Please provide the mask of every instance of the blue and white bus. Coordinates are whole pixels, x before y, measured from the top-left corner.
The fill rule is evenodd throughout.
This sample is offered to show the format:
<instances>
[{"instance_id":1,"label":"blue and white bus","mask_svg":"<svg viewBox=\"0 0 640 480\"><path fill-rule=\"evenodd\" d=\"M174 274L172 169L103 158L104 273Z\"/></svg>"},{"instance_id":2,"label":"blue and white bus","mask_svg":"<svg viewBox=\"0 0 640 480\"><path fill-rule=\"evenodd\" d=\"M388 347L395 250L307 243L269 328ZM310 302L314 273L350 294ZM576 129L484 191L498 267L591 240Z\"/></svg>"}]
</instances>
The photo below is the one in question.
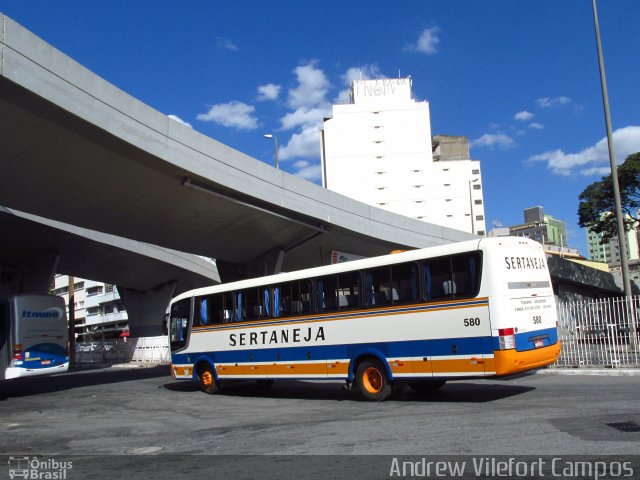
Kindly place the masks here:
<instances>
[{"instance_id":1,"label":"blue and white bus","mask_svg":"<svg viewBox=\"0 0 640 480\"><path fill-rule=\"evenodd\" d=\"M0 299L0 380L4 380L62 372L67 371L69 366L68 345L68 329L64 301L61 297L46 295L19 295Z\"/></svg>"},{"instance_id":2,"label":"blue and white bus","mask_svg":"<svg viewBox=\"0 0 640 480\"><path fill-rule=\"evenodd\" d=\"M545 255L540 244L523 237L487 238L377 257L203 288L184 293L172 300L169 311L169 329L173 378L198 380L205 392L216 393L225 379L254 379L269 382L276 379L341 379L370 399L383 400L407 384L417 391L439 388L448 380L506 375L542 367L555 362L560 354L555 300Z\"/></svg>"}]
</instances>

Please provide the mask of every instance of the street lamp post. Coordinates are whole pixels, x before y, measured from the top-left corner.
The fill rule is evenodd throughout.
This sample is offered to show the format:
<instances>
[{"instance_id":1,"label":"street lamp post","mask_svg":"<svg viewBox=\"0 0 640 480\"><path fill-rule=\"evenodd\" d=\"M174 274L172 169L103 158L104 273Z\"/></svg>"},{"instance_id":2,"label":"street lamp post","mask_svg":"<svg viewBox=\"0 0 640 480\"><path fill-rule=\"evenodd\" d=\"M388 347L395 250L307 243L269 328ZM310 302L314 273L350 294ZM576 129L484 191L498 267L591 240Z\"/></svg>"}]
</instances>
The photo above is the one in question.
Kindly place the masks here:
<instances>
[{"instance_id":1,"label":"street lamp post","mask_svg":"<svg viewBox=\"0 0 640 480\"><path fill-rule=\"evenodd\" d=\"M620 192L613 140L608 95L605 73L596 2L596 0L592 0L592 6L594 19L595 33L597 47L602 94L610 164L613 190L614 195L619 247L621 260L621 266L623 281L624 294L628 301L631 302L632 294L628 262L628 257L626 241L626 232L622 210ZM636 314L633 307L629 304L630 322L630 345L634 350L638 349L636 334L635 318Z\"/></svg>"},{"instance_id":2,"label":"street lamp post","mask_svg":"<svg viewBox=\"0 0 640 480\"><path fill-rule=\"evenodd\" d=\"M279 169L279 157L278 159L279 154L279 150L278 141L276 136L272 134L264 134L264 138L271 139L273 139L275 144L275 165L276 169Z\"/></svg>"}]
</instances>

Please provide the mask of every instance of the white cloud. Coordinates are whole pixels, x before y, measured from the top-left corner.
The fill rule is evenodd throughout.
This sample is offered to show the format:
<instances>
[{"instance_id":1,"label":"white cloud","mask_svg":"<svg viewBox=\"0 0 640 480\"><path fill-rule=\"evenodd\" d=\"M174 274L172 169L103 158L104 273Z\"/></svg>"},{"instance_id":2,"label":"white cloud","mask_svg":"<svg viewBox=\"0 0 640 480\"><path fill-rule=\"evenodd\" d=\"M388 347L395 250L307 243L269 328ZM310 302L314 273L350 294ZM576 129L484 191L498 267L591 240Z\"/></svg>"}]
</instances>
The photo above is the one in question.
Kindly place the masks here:
<instances>
[{"instance_id":1,"label":"white cloud","mask_svg":"<svg viewBox=\"0 0 640 480\"><path fill-rule=\"evenodd\" d=\"M326 96L330 87L330 83L321 69L316 68L315 62L311 62L306 65L297 67L294 71L297 77L298 85L294 88L289 90L288 95L288 104L291 108L296 109L300 107L305 107L316 106L322 103L326 102Z\"/></svg>"},{"instance_id":2,"label":"white cloud","mask_svg":"<svg viewBox=\"0 0 640 480\"><path fill-rule=\"evenodd\" d=\"M514 147L515 143L513 139L509 136L503 133L498 133L494 134L485 134L477 139L470 142L470 147L479 146L477 147L498 148L504 150Z\"/></svg>"},{"instance_id":3,"label":"white cloud","mask_svg":"<svg viewBox=\"0 0 640 480\"><path fill-rule=\"evenodd\" d=\"M322 124L324 118L327 117L330 112L325 108L311 108L301 107L296 110L287 114L281 118L281 126L283 130L288 130L300 127L308 127L313 126L319 129Z\"/></svg>"},{"instance_id":4,"label":"white cloud","mask_svg":"<svg viewBox=\"0 0 640 480\"><path fill-rule=\"evenodd\" d=\"M294 173L295 175L310 181L320 180L322 177L321 167L320 164L314 164L299 170Z\"/></svg>"},{"instance_id":5,"label":"white cloud","mask_svg":"<svg viewBox=\"0 0 640 480\"><path fill-rule=\"evenodd\" d=\"M437 53L437 46L440 42L438 35L440 32L440 27L435 26L424 29L415 44L405 45L404 50L413 51L430 55Z\"/></svg>"},{"instance_id":6,"label":"white cloud","mask_svg":"<svg viewBox=\"0 0 640 480\"><path fill-rule=\"evenodd\" d=\"M257 118L252 115L255 111L255 107L238 101L234 101L227 103L214 105L210 107L209 111L198 115L197 119L203 121L210 121L223 126L243 130L253 130L258 128L258 123Z\"/></svg>"},{"instance_id":7,"label":"white cloud","mask_svg":"<svg viewBox=\"0 0 640 480\"><path fill-rule=\"evenodd\" d=\"M192 128L192 125L189 123L183 120L179 117L175 115L171 114L167 117L175 121L191 128Z\"/></svg>"},{"instance_id":8,"label":"white cloud","mask_svg":"<svg viewBox=\"0 0 640 480\"><path fill-rule=\"evenodd\" d=\"M320 134L318 126L308 126L297 133L293 134L288 143L279 150L279 157L281 160L298 159L311 159L319 157L320 149Z\"/></svg>"},{"instance_id":9,"label":"white cloud","mask_svg":"<svg viewBox=\"0 0 640 480\"><path fill-rule=\"evenodd\" d=\"M535 116L534 114L525 110L517 113L514 115L514 119L520 121L527 121L531 119Z\"/></svg>"},{"instance_id":10,"label":"white cloud","mask_svg":"<svg viewBox=\"0 0 640 480\"><path fill-rule=\"evenodd\" d=\"M532 122L529 126L529 128L540 130L540 129L544 129L544 125L541 124L537 122Z\"/></svg>"},{"instance_id":11,"label":"white cloud","mask_svg":"<svg viewBox=\"0 0 640 480\"><path fill-rule=\"evenodd\" d=\"M576 173L585 176L600 175L610 173L608 165L609 157L607 140L606 136L594 145L576 153L565 153L559 149L532 156L527 161L532 162L546 162L547 166L554 174L566 176ZM640 126L627 126L613 132L613 139L617 163L622 163L628 155L640 151Z\"/></svg>"},{"instance_id":12,"label":"white cloud","mask_svg":"<svg viewBox=\"0 0 640 480\"><path fill-rule=\"evenodd\" d=\"M273 84L269 84L261 85L257 87L258 93L257 101L261 101L270 100L274 100L278 99L281 89L280 85Z\"/></svg>"},{"instance_id":13,"label":"white cloud","mask_svg":"<svg viewBox=\"0 0 640 480\"><path fill-rule=\"evenodd\" d=\"M221 37L217 37L217 44L218 48L233 51L239 51L239 47L238 47L230 40Z\"/></svg>"},{"instance_id":14,"label":"white cloud","mask_svg":"<svg viewBox=\"0 0 640 480\"><path fill-rule=\"evenodd\" d=\"M572 100L568 97L564 96L552 97L554 98L546 97L537 98L536 103L537 105L543 108L547 108L554 107L571 103Z\"/></svg>"}]
</instances>

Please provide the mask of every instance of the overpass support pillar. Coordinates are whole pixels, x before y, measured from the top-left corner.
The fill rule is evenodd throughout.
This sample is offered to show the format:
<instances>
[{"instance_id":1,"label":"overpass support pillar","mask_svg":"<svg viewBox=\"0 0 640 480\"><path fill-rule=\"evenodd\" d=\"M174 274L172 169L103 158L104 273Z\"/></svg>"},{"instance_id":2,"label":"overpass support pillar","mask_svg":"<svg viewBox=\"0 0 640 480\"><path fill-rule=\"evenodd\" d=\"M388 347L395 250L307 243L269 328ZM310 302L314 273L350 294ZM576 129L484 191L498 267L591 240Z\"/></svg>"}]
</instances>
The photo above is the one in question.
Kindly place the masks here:
<instances>
[{"instance_id":1,"label":"overpass support pillar","mask_svg":"<svg viewBox=\"0 0 640 480\"><path fill-rule=\"evenodd\" d=\"M47 294L52 284L60 259L60 255L56 253L52 253L33 258L15 267L4 267L0 266L0 295L28 294Z\"/></svg>"},{"instance_id":2,"label":"overpass support pillar","mask_svg":"<svg viewBox=\"0 0 640 480\"><path fill-rule=\"evenodd\" d=\"M159 336L163 334L163 323L166 310L171 300L176 287L176 282L174 281L144 292L118 286L118 292L123 301L126 310L128 315L130 332L131 337L140 337Z\"/></svg>"},{"instance_id":3,"label":"overpass support pillar","mask_svg":"<svg viewBox=\"0 0 640 480\"><path fill-rule=\"evenodd\" d=\"M217 260L216 262L222 284L239 280L277 274L280 273L285 257L285 250L279 248L275 248L246 264L240 264Z\"/></svg>"}]
</instances>

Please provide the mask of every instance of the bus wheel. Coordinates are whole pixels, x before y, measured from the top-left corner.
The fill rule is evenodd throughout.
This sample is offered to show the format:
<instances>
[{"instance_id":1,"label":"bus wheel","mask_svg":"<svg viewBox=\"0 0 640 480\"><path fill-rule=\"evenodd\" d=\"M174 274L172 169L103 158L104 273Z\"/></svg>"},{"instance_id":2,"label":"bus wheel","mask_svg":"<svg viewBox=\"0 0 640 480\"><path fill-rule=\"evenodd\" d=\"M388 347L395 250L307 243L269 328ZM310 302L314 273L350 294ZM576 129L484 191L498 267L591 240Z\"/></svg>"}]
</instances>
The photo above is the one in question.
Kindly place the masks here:
<instances>
[{"instance_id":1,"label":"bus wheel","mask_svg":"<svg viewBox=\"0 0 640 480\"><path fill-rule=\"evenodd\" d=\"M412 382L409 385L411 389L413 389L417 393L428 393L433 392L437 390L446 384L446 380L437 379L439 380L427 380Z\"/></svg>"},{"instance_id":2,"label":"bus wheel","mask_svg":"<svg viewBox=\"0 0 640 480\"><path fill-rule=\"evenodd\" d=\"M361 393L366 399L377 401L383 401L389 397L392 392L392 388L389 382L386 371L382 365L377 360L367 360L360 363L357 369L356 376L356 382Z\"/></svg>"},{"instance_id":3,"label":"bus wheel","mask_svg":"<svg viewBox=\"0 0 640 480\"><path fill-rule=\"evenodd\" d=\"M219 392L219 386L216 380L211 365L205 364L198 368L198 376L200 387L202 391L209 394L214 394Z\"/></svg>"}]
</instances>

